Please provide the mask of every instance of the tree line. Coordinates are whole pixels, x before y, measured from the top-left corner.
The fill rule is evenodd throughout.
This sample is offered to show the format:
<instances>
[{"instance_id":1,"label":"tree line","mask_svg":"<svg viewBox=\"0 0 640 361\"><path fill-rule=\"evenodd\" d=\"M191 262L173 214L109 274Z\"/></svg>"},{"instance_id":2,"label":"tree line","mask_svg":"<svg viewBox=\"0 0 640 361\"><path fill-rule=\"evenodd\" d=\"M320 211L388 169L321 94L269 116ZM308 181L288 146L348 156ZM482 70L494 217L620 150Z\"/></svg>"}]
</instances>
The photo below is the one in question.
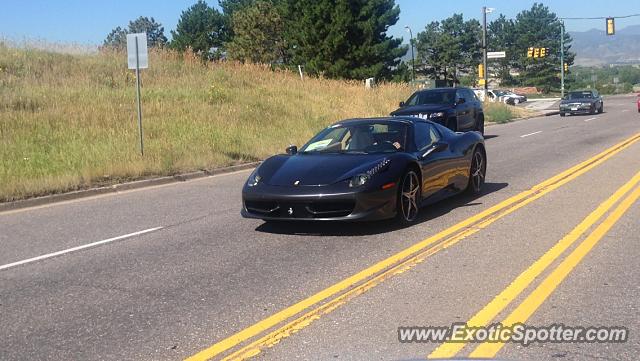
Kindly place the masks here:
<instances>
[{"instance_id":1,"label":"tree line","mask_svg":"<svg viewBox=\"0 0 640 361\"><path fill-rule=\"evenodd\" d=\"M152 18L141 17L129 23L129 28L115 28L105 40L102 46L120 48L126 46L126 33L147 31L149 46L167 47L180 51L189 49L205 60L217 60L223 58L244 62L263 63L281 67L296 67L301 64L307 73L331 78L360 79L371 77L390 80L408 48L401 40L387 35L387 29L398 21L400 10L393 0L219 0L221 12L202 0L198 0L195 4L182 12L175 30L171 31L171 42L164 35L164 28Z\"/></svg>"},{"instance_id":2,"label":"tree line","mask_svg":"<svg viewBox=\"0 0 640 361\"><path fill-rule=\"evenodd\" d=\"M200 0L182 12L175 30L171 31L171 42L165 36L163 27L152 18L141 17L129 23L128 28L117 27L105 38L104 47L123 47L126 42L126 33L147 31L150 46L168 47L180 51L190 49L204 60L217 60L223 58L245 62L264 63L279 67L295 68L301 64L307 73L331 78L360 79L371 77L384 80L411 81L411 60L402 60L409 48L402 39L389 36L387 30L398 22L400 11L394 0L219 0L221 11L208 5L204 0ZM548 92L559 88L561 20L543 4L536 3L530 9L522 11L513 20L500 15L488 24L488 51L506 51L505 59L489 60L489 76L504 86L536 86ZM482 27L477 19L464 20L463 14L455 14L446 19L429 23L412 40L416 50L415 70L418 76L452 84L475 85L477 78L477 67L482 61ZM549 47L549 53L545 58L527 58L527 47ZM565 62L571 66L576 55L571 52L571 37L564 31Z\"/></svg>"}]
</instances>

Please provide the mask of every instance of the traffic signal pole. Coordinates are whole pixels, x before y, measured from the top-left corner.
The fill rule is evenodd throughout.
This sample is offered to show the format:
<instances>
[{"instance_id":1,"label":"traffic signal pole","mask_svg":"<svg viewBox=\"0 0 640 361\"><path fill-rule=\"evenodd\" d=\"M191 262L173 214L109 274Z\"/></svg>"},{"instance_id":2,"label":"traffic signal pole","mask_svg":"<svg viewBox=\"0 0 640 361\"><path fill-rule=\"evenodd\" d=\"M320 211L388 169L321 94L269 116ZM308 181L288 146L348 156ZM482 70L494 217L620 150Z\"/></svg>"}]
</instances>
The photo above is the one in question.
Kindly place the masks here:
<instances>
[{"instance_id":1,"label":"traffic signal pole","mask_svg":"<svg viewBox=\"0 0 640 361\"><path fill-rule=\"evenodd\" d=\"M561 97L564 97L565 90L564 81L565 74L564 65L564 23L562 20L560 23L561 25L560 30L561 28L560 41L560 57L561 79Z\"/></svg>"}]
</instances>

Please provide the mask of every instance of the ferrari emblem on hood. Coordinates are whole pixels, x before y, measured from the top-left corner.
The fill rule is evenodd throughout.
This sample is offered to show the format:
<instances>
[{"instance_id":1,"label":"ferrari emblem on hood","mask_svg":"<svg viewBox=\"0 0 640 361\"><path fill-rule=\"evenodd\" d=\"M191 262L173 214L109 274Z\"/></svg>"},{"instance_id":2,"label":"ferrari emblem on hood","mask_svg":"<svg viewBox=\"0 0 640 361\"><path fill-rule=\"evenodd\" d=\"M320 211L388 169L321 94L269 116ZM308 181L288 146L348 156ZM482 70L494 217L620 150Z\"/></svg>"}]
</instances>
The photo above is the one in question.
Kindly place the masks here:
<instances>
[{"instance_id":1,"label":"ferrari emblem on hood","mask_svg":"<svg viewBox=\"0 0 640 361\"><path fill-rule=\"evenodd\" d=\"M300 181L298 180L297 179L294 183L294 185L297 185L295 186L299 185Z\"/></svg>"}]
</instances>

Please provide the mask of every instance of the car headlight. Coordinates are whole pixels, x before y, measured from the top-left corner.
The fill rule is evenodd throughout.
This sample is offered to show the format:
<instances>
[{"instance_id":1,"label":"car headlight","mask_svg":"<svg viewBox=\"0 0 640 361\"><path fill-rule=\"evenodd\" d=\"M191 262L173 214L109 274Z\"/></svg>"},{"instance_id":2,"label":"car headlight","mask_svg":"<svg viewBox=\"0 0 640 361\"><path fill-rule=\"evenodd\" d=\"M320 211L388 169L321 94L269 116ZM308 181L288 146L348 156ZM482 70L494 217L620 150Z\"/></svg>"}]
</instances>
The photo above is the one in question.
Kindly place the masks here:
<instances>
[{"instance_id":1,"label":"car headlight","mask_svg":"<svg viewBox=\"0 0 640 361\"><path fill-rule=\"evenodd\" d=\"M353 176L350 180L349 183L349 187L353 188L362 186L368 182L371 177L370 175L364 173Z\"/></svg>"},{"instance_id":2,"label":"car headlight","mask_svg":"<svg viewBox=\"0 0 640 361\"><path fill-rule=\"evenodd\" d=\"M262 177L258 174L257 169L250 175L250 176L247 182L247 185L250 187L256 186L261 181Z\"/></svg>"},{"instance_id":3,"label":"car headlight","mask_svg":"<svg viewBox=\"0 0 640 361\"><path fill-rule=\"evenodd\" d=\"M366 184L375 174L383 172L387 170L390 164L390 160L386 158L366 172L358 174L352 177L349 181L349 187L353 188L362 186Z\"/></svg>"},{"instance_id":4,"label":"car headlight","mask_svg":"<svg viewBox=\"0 0 640 361\"><path fill-rule=\"evenodd\" d=\"M434 112L436 113L431 113L429 117L430 119L434 118L438 118L443 117L445 116L445 112Z\"/></svg>"}]
</instances>

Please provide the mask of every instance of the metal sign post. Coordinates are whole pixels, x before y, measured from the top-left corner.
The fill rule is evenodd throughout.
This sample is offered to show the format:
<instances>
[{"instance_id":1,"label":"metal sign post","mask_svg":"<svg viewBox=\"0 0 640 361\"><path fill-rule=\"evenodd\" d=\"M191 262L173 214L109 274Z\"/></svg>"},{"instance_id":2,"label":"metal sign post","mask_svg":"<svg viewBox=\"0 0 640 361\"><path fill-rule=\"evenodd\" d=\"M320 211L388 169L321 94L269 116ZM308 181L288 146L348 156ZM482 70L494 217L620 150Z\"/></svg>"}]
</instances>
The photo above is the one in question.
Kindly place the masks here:
<instances>
[{"instance_id":1,"label":"metal sign post","mask_svg":"<svg viewBox=\"0 0 640 361\"><path fill-rule=\"evenodd\" d=\"M144 155L143 133L142 120L141 100L140 83L140 69L144 68L148 68L148 61L147 40L146 33L139 33L135 34L128 34L127 37L128 63L128 69L135 69L136 77L136 93L137 103L138 123L139 133L140 149L141 155Z\"/></svg>"}]
</instances>

